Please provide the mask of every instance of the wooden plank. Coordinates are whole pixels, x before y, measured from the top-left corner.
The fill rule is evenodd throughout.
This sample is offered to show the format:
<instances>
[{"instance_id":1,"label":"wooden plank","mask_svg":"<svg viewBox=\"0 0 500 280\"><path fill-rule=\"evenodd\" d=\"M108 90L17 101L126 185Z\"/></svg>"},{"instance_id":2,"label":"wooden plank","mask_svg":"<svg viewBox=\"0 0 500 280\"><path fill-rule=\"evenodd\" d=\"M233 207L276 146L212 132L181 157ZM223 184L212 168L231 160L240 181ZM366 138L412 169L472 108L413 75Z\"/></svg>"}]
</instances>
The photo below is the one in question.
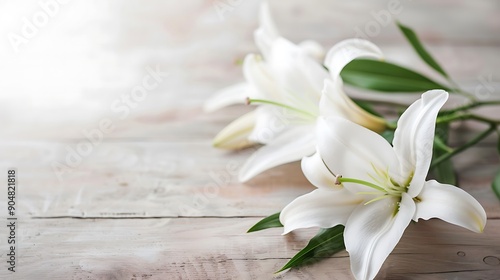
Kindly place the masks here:
<instances>
[{"instance_id":1,"label":"wooden plank","mask_svg":"<svg viewBox=\"0 0 500 280\"><path fill-rule=\"evenodd\" d=\"M304 246L315 230L304 230L285 236L280 236L280 228L249 234L244 232L259 219L253 218L125 219L27 219L20 220L19 261L17 279L29 279L42 277L46 279L151 279L235 279L268 279L298 251ZM378 279L451 279L465 279L469 277L485 279L496 279L500 272L499 258L500 254L500 220L489 220L484 234L476 234L438 220L424 221L410 225L401 241L383 266ZM292 270L282 275L286 279L322 279L326 278L343 279L352 279L346 251L308 267ZM5 270L0 270L0 278L6 276Z\"/></svg>"},{"instance_id":2,"label":"wooden plank","mask_svg":"<svg viewBox=\"0 0 500 280\"><path fill-rule=\"evenodd\" d=\"M261 216L273 213L296 197L313 189L302 175L298 164L291 164L282 168L268 172L266 176L257 179L247 186L237 182L237 171L251 151L249 150L237 153L229 153L211 148L204 143L200 144L169 143L155 142L139 143L105 143L95 146L95 150L81 161L77 167L59 172L63 181L59 181L51 166L55 162L66 165L67 144L14 144L3 147L4 155L15 163L18 170L20 183L19 202L21 210L30 215L41 216L88 216L93 217L144 216ZM42 160L35 162L31 160L36 154ZM292 178L287 178L286 174L297 174Z\"/></svg>"},{"instance_id":3,"label":"wooden plank","mask_svg":"<svg viewBox=\"0 0 500 280\"><path fill-rule=\"evenodd\" d=\"M81 106L61 106L56 110L50 107L28 108L26 104L18 104L21 100L7 100L3 106L27 111L19 120L6 122L0 135L2 139L21 140L41 140L58 141L85 138L84 131L93 131L99 129L99 123L105 119L111 121L113 129L109 132L103 132L105 139L140 139L149 138L176 141L183 141L197 139L210 139L226 124L253 108L242 106L229 107L214 113L205 113L201 108L204 102L217 91L242 79L241 68L230 64L221 66L227 68L233 77L228 78L225 71L212 78L217 84L204 82L199 80L189 81L193 83L200 83L201 91L193 88L187 83L174 87L167 84L158 89L161 93L151 94L134 110L125 118L110 109L112 103L125 93L129 94L135 84L126 82L123 86L124 90L116 94L109 94L104 101L94 100L103 106L93 114L95 103L88 104L84 102L87 98L82 97ZM465 54L447 58L451 61L461 61L456 65L444 65L455 79L480 100L500 100L500 78L499 74L500 56L496 55L500 49L479 50L471 47ZM391 48L391 52L399 54L393 60L437 78L435 74L425 66L406 48ZM371 92L363 94L353 94L364 98L396 101L408 104L418 98L419 94L405 95L383 94ZM493 119L500 119L496 105L479 110ZM464 105L464 99L454 98L448 102L448 108ZM174 101L179 98L179 92L183 92L184 98L190 102L181 106ZM57 104L61 101L52 97L51 104ZM469 62L474 60L477 64ZM82 115L88 116L82 119Z\"/></svg>"},{"instance_id":4,"label":"wooden plank","mask_svg":"<svg viewBox=\"0 0 500 280\"><path fill-rule=\"evenodd\" d=\"M400 34L392 23L396 19L418 30L424 40L438 43L453 42L452 44L499 44L497 12L499 8L498 2L488 1L473 3L464 1L444 2L437 4L431 0L414 2L410 1L371 1L366 3L360 1L344 2L315 0L305 4L299 0L282 2L276 1L271 3L272 12L276 15L278 28L287 36L297 40L301 40L307 37L323 41L328 41L355 36L360 33L358 29L374 40L382 42L394 41L401 42L398 38ZM398 9L389 10L389 3L396 3ZM443 11L446 11L446 23L443 22ZM478 21L478 15L485 16Z\"/></svg>"},{"instance_id":5,"label":"wooden plank","mask_svg":"<svg viewBox=\"0 0 500 280\"><path fill-rule=\"evenodd\" d=\"M105 142L96 146L88 156L82 157L81 163L73 167L55 172L51 166L54 162L67 166L66 157L70 154L67 150L76 149L76 143L16 143L0 145L0 152L18 168L20 184L19 201L21 211L31 216L51 217L60 216L93 217L159 217L194 216L266 216L278 211L295 198L314 189L302 174L298 162L275 168L264 173L244 185L237 180L237 172L253 149L236 152L227 152L211 148L206 142L183 143L141 142ZM499 158L493 146L473 148L458 156L455 161L461 187L478 199L486 209L489 217L500 218L500 208L490 186L493 176L498 169ZM63 180L58 181L57 172ZM33 161L34 156L40 160Z\"/></svg>"}]
</instances>

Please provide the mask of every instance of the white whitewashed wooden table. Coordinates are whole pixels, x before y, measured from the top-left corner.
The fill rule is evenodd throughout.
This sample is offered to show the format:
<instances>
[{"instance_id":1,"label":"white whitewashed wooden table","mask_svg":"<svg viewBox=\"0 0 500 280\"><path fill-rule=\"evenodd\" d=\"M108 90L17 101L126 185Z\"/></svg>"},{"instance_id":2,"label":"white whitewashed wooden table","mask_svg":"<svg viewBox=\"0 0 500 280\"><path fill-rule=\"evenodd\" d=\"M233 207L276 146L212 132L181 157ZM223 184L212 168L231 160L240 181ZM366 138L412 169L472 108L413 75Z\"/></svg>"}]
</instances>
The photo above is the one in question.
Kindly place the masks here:
<instances>
[{"instance_id":1,"label":"white whitewashed wooden table","mask_svg":"<svg viewBox=\"0 0 500 280\"><path fill-rule=\"evenodd\" d=\"M202 104L215 90L242 80L241 68L237 63L246 53L256 51L251 34L257 26L257 2L216 0L162 1L74 1L53 4L45 24L40 13L49 13L36 1L0 1L1 35L0 67L1 173L17 167L17 261L15 274L7 271L7 228L2 226L0 232L0 279L314 279L351 279L348 255L344 252L316 264L279 275L273 274L304 246L315 231L307 230L283 237L279 228L246 235L246 230L261 218L278 211L290 201L313 188L302 175L298 164L288 164L265 173L246 184L238 183L235 174L252 150L229 152L211 148L211 138L230 121L250 108L234 107L210 114L203 113ZM378 279L500 279L500 203L491 190L490 183L500 163L494 145L496 139L489 138L476 147L458 156L455 161L461 186L481 202L487 211L488 221L484 234L476 234L437 220L412 224L381 270ZM418 32L430 50L456 80L470 91L492 98L500 98L500 5L498 1L401 1L398 18ZM317 40L327 47L342 39L355 36L357 28L365 30L390 1L293 1L269 1L282 34L296 42L307 38ZM380 45L388 58L433 76L417 57L392 23L385 25L382 20L379 33L370 39ZM457 126L454 143L462 143L481 127L470 123ZM25 39L12 44L12 34L22 35L25 19L38 24ZM7 188L0 192L0 219L7 221ZM150 89L132 96L145 79L149 79ZM500 119L499 109L487 108L481 112ZM232 8L223 13L216 12L221 3ZM90 133L95 143L85 140Z\"/></svg>"}]
</instances>

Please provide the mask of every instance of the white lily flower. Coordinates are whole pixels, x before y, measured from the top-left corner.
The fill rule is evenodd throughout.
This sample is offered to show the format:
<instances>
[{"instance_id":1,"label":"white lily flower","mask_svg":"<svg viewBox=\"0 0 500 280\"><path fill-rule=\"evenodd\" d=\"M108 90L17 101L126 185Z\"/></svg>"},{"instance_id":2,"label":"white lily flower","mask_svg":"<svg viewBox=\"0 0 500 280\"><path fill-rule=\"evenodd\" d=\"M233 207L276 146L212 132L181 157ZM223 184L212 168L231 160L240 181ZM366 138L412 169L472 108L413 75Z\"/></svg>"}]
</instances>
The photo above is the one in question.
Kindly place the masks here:
<instances>
[{"instance_id":1,"label":"white lily flower","mask_svg":"<svg viewBox=\"0 0 500 280\"><path fill-rule=\"evenodd\" d=\"M368 41L356 39L346 40L334 46L329 52L325 64L330 69L330 73L296 46L284 39L277 39L274 43L270 55L270 59L266 61L259 60L252 56L247 57L244 66L245 76L257 89L258 95L250 96L250 101L260 105L256 111L256 123L248 138L253 142L261 143L266 145L253 154L241 168L239 180L246 181L266 170L279 165L299 160L314 153L317 142L315 130L316 123L319 116L337 116L349 119L377 132L383 131L386 125L384 120L365 111L357 105L345 94L340 73L344 66L354 59L361 57L370 57L381 58L381 52L377 47ZM236 122L240 123L239 118Z\"/></svg>"},{"instance_id":2,"label":"white lily flower","mask_svg":"<svg viewBox=\"0 0 500 280\"><path fill-rule=\"evenodd\" d=\"M246 55L243 65L243 71L247 82L237 84L226 88L218 92L204 104L204 110L208 112L212 112L227 106L238 104L245 104L248 97L257 98L267 98L265 94L260 94L259 83L267 83L272 86L275 82L266 77L268 70L260 70L259 67L266 68L263 61L271 60L271 52L275 41L279 39L284 40L280 35L272 18L268 4L265 0L261 5L259 15L260 26L254 33L254 37L256 44L262 54L263 59L258 55L252 54ZM214 139L213 144L215 147L228 149L239 149L266 142L263 138L269 138L270 132L265 128L261 128L266 121L265 117L259 116L259 125L254 134L250 136L257 123L256 113L252 113L243 116L235 120L223 129ZM300 49L314 60L321 61L324 56L324 51L321 45L313 41L307 40L296 46L289 42L288 44ZM259 111L258 115L269 115L269 109ZM270 134L276 134L280 131L273 129ZM254 122L249 122L251 116ZM270 111L276 113L276 110L271 109ZM278 48L275 52L280 52Z\"/></svg>"},{"instance_id":3,"label":"white lily flower","mask_svg":"<svg viewBox=\"0 0 500 280\"><path fill-rule=\"evenodd\" d=\"M253 124L248 115L236 119L215 137L214 145L221 148L241 148L257 143L266 145L253 154L241 168L239 179L244 182L264 171L279 165L299 160L314 153L316 145L315 127L318 116L338 116L346 118L378 132L384 131L386 124L384 120L365 111L353 102L344 92L340 71L352 60L361 57L382 58L382 53L376 46L366 40L356 39L345 40L334 46L328 53L324 65L329 68L328 72L316 59L321 56L322 50L315 42L307 41L298 46L279 36L270 15L267 4L263 4L260 15L261 26L255 33L255 39L264 57L253 54L246 55L243 65L243 72L247 82L227 89L217 95L206 104L206 108L212 110L247 99L251 104L259 105L252 115Z\"/></svg>"},{"instance_id":4,"label":"white lily flower","mask_svg":"<svg viewBox=\"0 0 500 280\"><path fill-rule=\"evenodd\" d=\"M237 84L223 89L218 92L204 104L204 110L208 112L212 112L227 106L237 104L245 104L247 97L257 95L256 89L252 83L252 73L247 73L245 69L249 70L244 64L244 75L247 82ZM274 42L278 39L286 40L281 37L271 15L268 3L265 1L260 5L259 16L259 28L254 33L254 39L257 46L265 61L270 59ZM300 43L296 47L300 49L311 58L318 62L323 60L325 53L324 49L318 42L307 40ZM262 60L260 56L252 54L248 54L244 61L251 60Z\"/></svg>"},{"instance_id":5,"label":"white lily flower","mask_svg":"<svg viewBox=\"0 0 500 280\"><path fill-rule=\"evenodd\" d=\"M434 180L425 181L431 162L435 123L438 112L447 99L449 94L441 90L433 90L425 93L405 111L399 120L392 146L381 136L348 120L336 117L319 119L317 127L318 140L317 153L302 160L302 168L305 175L318 189L296 199L284 208L279 218L284 227L284 234L299 228L317 227L329 228L339 224L345 225L344 240L351 259L351 269L356 279L374 279L385 260L395 247L411 220L438 218L476 232L482 232L486 222L486 213L480 204L471 195L453 185L441 184Z\"/></svg>"}]
</instances>

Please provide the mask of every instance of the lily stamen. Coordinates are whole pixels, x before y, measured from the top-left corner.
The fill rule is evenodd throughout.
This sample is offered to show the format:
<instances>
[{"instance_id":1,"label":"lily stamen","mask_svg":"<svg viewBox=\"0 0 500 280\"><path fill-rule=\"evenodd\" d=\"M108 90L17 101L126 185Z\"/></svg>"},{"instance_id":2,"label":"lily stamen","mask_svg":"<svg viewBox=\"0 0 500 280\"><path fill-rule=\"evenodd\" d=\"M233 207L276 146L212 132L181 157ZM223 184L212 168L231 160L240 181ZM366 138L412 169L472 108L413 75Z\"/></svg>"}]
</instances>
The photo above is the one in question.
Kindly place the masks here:
<instances>
[{"instance_id":1,"label":"lily stamen","mask_svg":"<svg viewBox=\"0 0 500 280\"><path fill-rule=\"evenodd\" d=\"M259 99L252 99L247 97L246 102L247 106L248 105L255 103L258 103L272 105L280 107L294 111L308 116L314 118L318 117L317 116L313 114L303 110L281 103L269 100Z\"/></svg>"},{"instance_id":2,"label":"lily stamen","mask_svg":"<svg viewBox=\"0 0 500 280\"><path fill-rule=\"evenodd\" d=\"M337 177L336 175L335 185L341 185L341 183L342 175L338 175Z\"/></svg>"},{"instance_id":3,"label":"lily stamen","mask_svg":"<svg viewBox=\"0 0 500 280\"><path fill-rule=\"evenodd\" d=\"M373 183L358 179L350 178L344 178L337 176L338 180L342 183L347 182L354 183L367 186L380 191L382 192L386 192L385 188L382 187L374 184Z\"/></svg>"},{"instance_id":4,"label":"lily stamen","mask_svg":"<svg viewBox=\"0 0 500 280\"><path fill-rule=\"evenodd\" d=\"M364 205L367 205L373 202L381 200L392 196L390 195L386 195L388 194L380 196L379 196L375 198L368 201L369 202L364 203Z\"/></svg>"}]
</instances>

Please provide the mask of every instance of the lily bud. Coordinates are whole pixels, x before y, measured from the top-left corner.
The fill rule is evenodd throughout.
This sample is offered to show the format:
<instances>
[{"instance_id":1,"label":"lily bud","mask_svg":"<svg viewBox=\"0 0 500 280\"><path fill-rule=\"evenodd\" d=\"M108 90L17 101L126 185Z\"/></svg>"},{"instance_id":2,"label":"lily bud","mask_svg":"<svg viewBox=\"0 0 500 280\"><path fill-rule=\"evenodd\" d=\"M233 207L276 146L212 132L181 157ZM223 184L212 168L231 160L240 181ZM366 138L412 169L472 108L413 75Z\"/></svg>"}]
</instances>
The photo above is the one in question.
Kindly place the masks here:
<instances>
[{"instance_id":1,"label":"lily bud","mask_svg":"<svg viewBox=\"0 0 500 280\"><path fill-rule=\"evenodd\" d=\"M213 146L218 148L229 149L240 149L248 147L257 144L248 139L249 134L250 134L255 126L256 118L255 110L240 117L232 122L217 134L213 141Z\"/></svg>"}]
</instances>

